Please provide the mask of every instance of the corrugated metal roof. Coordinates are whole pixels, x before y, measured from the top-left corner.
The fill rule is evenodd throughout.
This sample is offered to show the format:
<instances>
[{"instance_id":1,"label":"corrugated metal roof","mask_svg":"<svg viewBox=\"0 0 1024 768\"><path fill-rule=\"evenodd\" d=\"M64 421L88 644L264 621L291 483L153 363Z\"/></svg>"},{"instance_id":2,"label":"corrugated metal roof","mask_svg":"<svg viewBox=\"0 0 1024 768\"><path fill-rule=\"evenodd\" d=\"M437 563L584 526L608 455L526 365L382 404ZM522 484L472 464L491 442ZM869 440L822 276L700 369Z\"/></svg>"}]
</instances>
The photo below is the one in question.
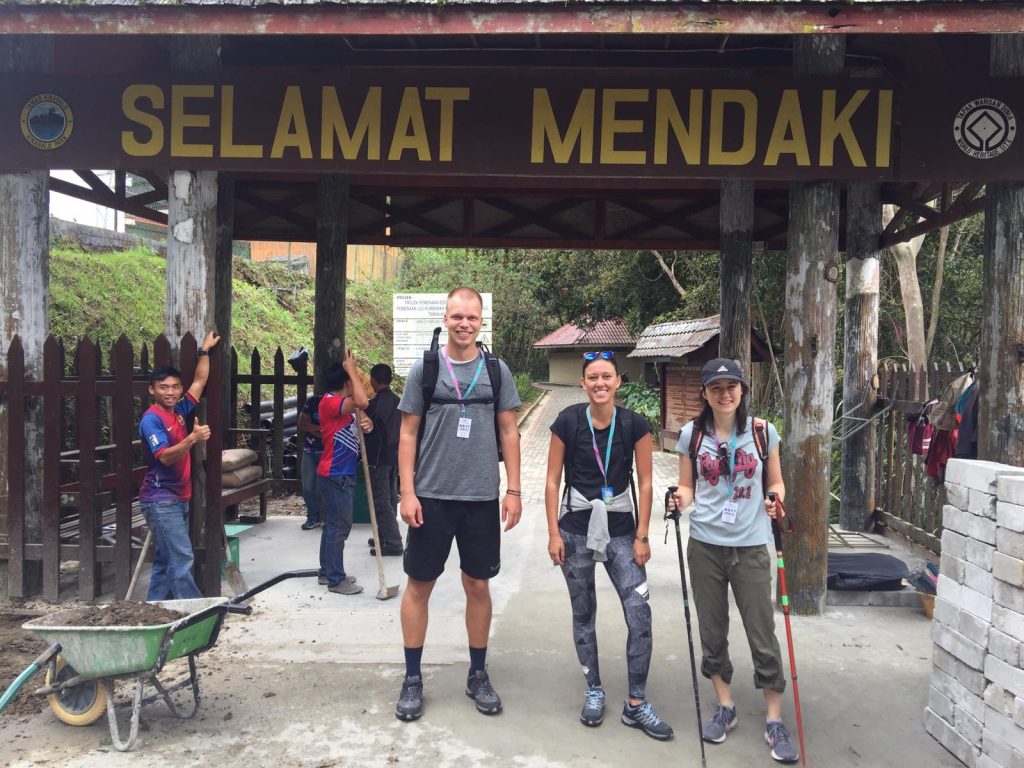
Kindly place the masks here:
<instances>
[{"instance_id":1,"label":"corrugated metal roof","mask_svg":"<svg viewBox=\"0 0 1024 768\"><path fill-rule=\"evenodd\" d=\"M442 5L459 6L522 6L569 5L566 0L8 0L3 6L122 6L225 6L248 7L282 6L289 7L338 6L350 5L403 6L415 5L436 6ZM803 5L816 6L834 4L835 0L724 0L724 5L795 6ZM962 4L962 0L844 0L844 4L859 5L893 5ZM644 0L649 5L694 5L701 6L714 5L706 0ZM573 5L636 5L635 0L571 0ZM1004 0L976 0L976 2L994 4Z\"/></svg>"},{"instance_id":2,"label":"corrugated metal roof","mask_svg":"<svg viewBox=\"0 0 1024 768\"><path fill-rule=\"evenodd\" d=\"M583 329L571 323L567 323L533 344L533 348L543 348L577 346L594 346L617 347L631 346L636 342L636 337L629 333L624 323L620 320L607 320L598 322L593 328Z\"/></svg>"},{"instance_id":3,"label":"corrugated metal roof","mask_svg":"<svg viewBox=\"0 0 1024 768\"><path fill-rule=\"evenodd\" d=\"M668 322L650 325L642 332L634 350L627 357L644 359L659 358L678 358L683 357L699 349L720 333L720 315L716 314L705 318Z\"/></svg>"}]
</instances>

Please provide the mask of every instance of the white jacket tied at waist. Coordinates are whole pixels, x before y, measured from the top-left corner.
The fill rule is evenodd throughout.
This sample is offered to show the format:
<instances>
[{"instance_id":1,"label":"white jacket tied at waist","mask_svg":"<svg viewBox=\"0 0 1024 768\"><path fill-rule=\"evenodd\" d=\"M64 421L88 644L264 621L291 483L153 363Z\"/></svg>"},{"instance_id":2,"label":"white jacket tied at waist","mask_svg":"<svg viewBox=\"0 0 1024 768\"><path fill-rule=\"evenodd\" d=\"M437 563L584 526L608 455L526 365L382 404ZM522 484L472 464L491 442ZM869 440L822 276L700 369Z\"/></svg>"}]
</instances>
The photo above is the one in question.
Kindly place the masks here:
<instances>
[{"instance_id":1,"label":"white jacket tied at waist","mask_svg":"<svg viewBox=\"0 0 1024 768\"><path fill-rule=\"evenodd\" d=\"M633 513L633 507L628 490L614 496L607 505L601 497L589 501L576 488L571 488L567 505L564 501L559 510L559 520L571 510L580 510L590 506L591 512L587 534L586 547L593 551L593 560L601 562L607 561L606 549L610 541L608 513Z\"/></svg>"}]
</instances>

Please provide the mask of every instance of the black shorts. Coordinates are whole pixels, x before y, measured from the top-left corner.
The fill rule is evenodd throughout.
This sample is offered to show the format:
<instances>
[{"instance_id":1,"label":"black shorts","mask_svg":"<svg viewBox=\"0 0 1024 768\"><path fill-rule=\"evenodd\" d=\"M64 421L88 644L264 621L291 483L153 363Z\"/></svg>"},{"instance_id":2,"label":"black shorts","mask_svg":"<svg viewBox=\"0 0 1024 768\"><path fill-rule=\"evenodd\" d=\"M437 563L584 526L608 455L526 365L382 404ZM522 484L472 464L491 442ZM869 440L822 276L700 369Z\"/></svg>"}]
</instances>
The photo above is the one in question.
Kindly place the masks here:
<instances>
[{"instance_id":1,"label":"black shorts","mask_svg":"<svg viewBox=\"0 0 1024 768\"><path fill-rule=\"evenodd\" d=\"M420 498L424 525L417 528L409 527L404 563L405 573L413 580L431 582L442 574L454 539L458 546L461 570L471 578L485 580L497 575L500 569L500 545L501 539L499 503L497 499L485 501L466 501Z\"/></svg>"}]
</instances>

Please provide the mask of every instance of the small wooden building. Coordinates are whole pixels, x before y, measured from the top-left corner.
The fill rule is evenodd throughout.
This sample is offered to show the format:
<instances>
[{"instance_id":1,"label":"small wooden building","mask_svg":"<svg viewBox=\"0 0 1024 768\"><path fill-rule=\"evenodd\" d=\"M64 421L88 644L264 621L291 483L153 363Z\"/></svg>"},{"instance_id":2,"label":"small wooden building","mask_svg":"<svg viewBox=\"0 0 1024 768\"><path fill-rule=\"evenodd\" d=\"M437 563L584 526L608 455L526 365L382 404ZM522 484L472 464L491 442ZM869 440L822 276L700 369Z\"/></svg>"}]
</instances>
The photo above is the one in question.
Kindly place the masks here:
<instances>
[{"instance_id":1,"label":"small wooden building","mask_svg":"<svg viewBox=\"0 0 1024 768\"><path fill-rule=\"evenodd\" d=\"M548 379L549 383L576 385L581 379L582 354L589 351L615 351L620 373L626 373L631 381L642 380L645 364L643 360L630 358L629 354L633 350L637 340L636 336L630 333L621 319L599 321L593 328L585 329L571 323L565 324L533 344L533 348L547 352L549 365Z\"/></svg>"},{"instance_id":2,"label":"small wooden building","mask_svg":"<svg viewBox=\"0 0 1024 768\"><path fill-rule=\"evenodd\" d=\"M720 316L716 314L705 318L652 324L643 330L633 351L628 356L630 362L654 363L661 399L661 440L663 449L674 449L681 427L698 414L702 408L700 371L705 362L719 356ZM749 378L753 393L759 392L762 378L761 363L769 358L768 346L755 330L751 328L751 355L752 363Z\"/></svg>"}]
</instances>

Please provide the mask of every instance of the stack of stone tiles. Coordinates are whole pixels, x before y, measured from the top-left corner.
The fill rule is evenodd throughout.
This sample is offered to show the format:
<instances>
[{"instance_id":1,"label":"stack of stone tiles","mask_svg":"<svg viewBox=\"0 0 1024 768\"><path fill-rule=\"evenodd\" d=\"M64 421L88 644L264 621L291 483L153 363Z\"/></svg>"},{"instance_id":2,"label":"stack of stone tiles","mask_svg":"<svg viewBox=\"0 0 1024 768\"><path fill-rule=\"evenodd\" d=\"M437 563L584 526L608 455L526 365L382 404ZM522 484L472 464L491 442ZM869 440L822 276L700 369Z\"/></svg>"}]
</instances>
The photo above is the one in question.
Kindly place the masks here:
<instances>
[{"instance_id":1,"label":"stack of stone tiles","mask_svg":"<svg viewBox=\"0 0 1024 768\"><path fill-rule=\"evenodd\" d=\"M934 653L931 686L924 716L926 730L969 768L1024 768L1024 469L991 462L952 460L946 468L947 505L943 513L942 551L933 626Z\"/></svg>"}]
</instances>

